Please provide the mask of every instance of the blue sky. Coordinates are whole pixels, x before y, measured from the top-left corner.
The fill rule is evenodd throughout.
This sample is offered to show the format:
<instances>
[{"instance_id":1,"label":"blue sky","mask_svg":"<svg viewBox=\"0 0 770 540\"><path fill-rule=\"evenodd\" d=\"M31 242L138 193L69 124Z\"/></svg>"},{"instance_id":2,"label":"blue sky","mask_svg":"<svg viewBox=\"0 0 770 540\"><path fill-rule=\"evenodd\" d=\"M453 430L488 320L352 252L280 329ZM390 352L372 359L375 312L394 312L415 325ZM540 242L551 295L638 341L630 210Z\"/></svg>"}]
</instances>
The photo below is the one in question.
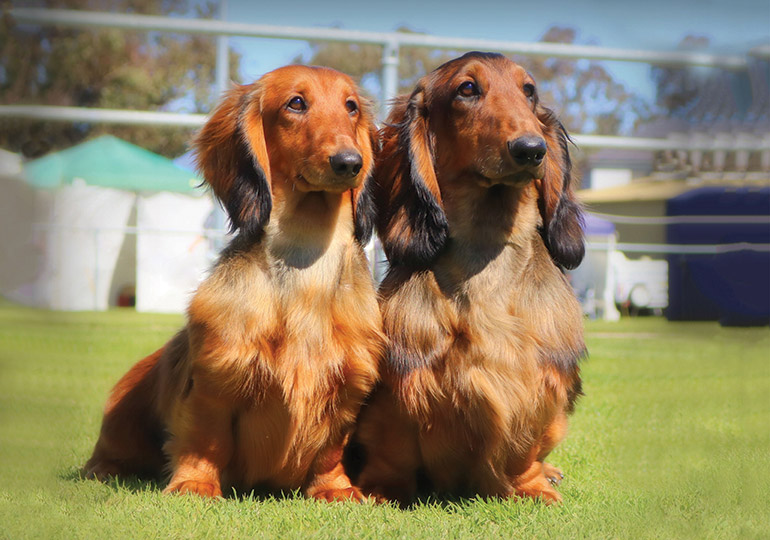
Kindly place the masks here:
<instances>
[{"instance_id":1,"label":"blue sky","mask_svg":"<svg viewBox=\"0 0 770 540\"><path fill-rule=\"evenodd\" d=\"M387 0L375 3L356 3L349 0L313 1L306 0L272 1L227 0L228 21L277 25L325 27L336 26L351 30L392 31L401 26L435 35L517 41L537 41L552 25L569 26L578 29L578 42L610 47L667 50L674 49L684 36L691 34L707 36L711 43L710 52L742 54L753 46L770 42L770 0L636 0L632 2L605 0L582 2L559 0L549 2L484 0L456 1ZM251 81L268 71L289 62L293 57L308 49L303 42L246 38L230 38L230 45L242 54L241 76L244 81ZM607 68L620 80L643 96L652 98L653 89L647 65L608 61Z\"/></svg>"}]
</instances>

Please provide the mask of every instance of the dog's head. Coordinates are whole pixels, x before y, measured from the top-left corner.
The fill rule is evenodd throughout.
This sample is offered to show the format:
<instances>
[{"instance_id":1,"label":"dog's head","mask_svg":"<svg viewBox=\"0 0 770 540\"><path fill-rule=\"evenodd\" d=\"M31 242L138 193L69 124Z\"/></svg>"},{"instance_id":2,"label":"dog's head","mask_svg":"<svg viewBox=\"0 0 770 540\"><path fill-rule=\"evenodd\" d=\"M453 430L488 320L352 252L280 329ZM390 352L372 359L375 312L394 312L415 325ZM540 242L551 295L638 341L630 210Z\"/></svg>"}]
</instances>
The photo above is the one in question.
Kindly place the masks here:
<instances>
[{"instance_id":1,"label":"dog's head","mask_svg":"<svg viewBox=\"0 0 770 540\"><path fill-rule=\"evenodd\" d=\"M197 163L205 179L228 212L232 229L251 235L260 233L268 223L275 197L279 199L290 192L352 192L356 238L364 244L372 233L374 210L367 180L371 172L376 141L376 133L369 106L349 77L332 69L301 66L286 66L266 74L253 84L238 86L229 91L196 138Z\"/></svg>"},{"instance_id":2,"label":"dog's head","mask_svg":"<svg viewBox=\"0 0 770 540\"><path fill-rule=\"evenodd\" d=\"M396 99L383 134L383 147L375 175L379 187L377 199L380 231L386 251L392 262L421 267L428 266L448 241L449 229L442 201L442 193L453 181L473 182L484 188L498 185L523 186L534 182L538 188L539 208L542 219L542 237L554 261L563 267L575 268L584 256L581 210L572 192L568 134L551 110L540 105L534 80L523 68L499 54L473 52L444 64L420 80L412 94Z\"/></svg>"}]
</instances>

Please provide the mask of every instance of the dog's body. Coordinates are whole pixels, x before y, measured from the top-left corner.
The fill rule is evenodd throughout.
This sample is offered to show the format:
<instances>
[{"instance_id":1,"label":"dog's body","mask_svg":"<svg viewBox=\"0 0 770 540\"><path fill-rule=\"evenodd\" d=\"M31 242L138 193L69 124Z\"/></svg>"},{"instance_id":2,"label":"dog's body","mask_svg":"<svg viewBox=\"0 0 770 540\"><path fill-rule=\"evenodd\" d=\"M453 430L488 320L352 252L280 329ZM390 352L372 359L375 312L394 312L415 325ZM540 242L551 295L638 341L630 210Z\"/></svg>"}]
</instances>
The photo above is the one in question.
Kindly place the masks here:
<instances>
[{"instance_id":1,"label":"dog's body","mask_svg":"<svg viewBox=\"0 0 770 540\"><path fill-rule=\"evenodd\" d=\"M421 80L413 94L397 100L383 134L383 149L376 168L379 233L392 265L380 289L384 330L391 342L380 385L361 414L356 438L364 450L366 463L357 483L366 493L407 503L414 497L419 475L424 474L434 490L450 494L494 496L528 495L556 502L561 498L549 481L558 482L562 473L542 460L566 433L567 415L580 391L578 360L584 353L581 310L557 263L574 268L583 256L579 209L572 199L566 134L550 112L538 105L533 84L525 71L500 55L472 53L444 65Z\"/></svg>"},{"instance_id":2,"label":"dog's body","mask_svg":"<svg viewBox=\"0 0 770 540\"><path fill-rule=\"evenodd\" d=\"M139 362L118 382L107 403L101 433L92 457L84 468L87 475L100 478L118 474L159 474L167 465L173 474L165 492L188 492L216 496L229 488L302 489L306 495L322 499L362 498L342 470L341 455L361 403L377 379L377 368L384 341L376 298L362 246L371 233L373 214L365 180L373 162L373 129L371 119L349 78L333 70L292 66L269 73L253 85L237 87L225 98L196 140L202 174L228 210L234 228L241 229L190 302L187 326L160 350Z\"/></svg>"}]
</instances>

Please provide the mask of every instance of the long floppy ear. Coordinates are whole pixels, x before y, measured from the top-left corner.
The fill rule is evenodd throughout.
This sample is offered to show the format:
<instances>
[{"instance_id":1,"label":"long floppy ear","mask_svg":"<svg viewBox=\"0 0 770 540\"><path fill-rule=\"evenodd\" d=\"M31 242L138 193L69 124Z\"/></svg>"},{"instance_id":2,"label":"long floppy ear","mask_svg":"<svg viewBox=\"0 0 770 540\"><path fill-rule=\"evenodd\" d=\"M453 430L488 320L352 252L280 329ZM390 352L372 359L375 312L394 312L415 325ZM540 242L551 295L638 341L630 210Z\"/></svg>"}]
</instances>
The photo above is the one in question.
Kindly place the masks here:
<instances>
[{"instance_id":1,"label":"long floppy ear","mask_svg":"<svg viewBox=\"0 0 770 540\"><path fill-rule=\"evenodd\" d=\"M553 112L544 108L537 115L546 127L545 136L548 149L546 167L543 178L537 182L539 193L539 207L543 223L541 234L552 257L557 264L567 269L575 269L581 262L585 254L582 208L576 198L572 187L571 162L568 146L570 142L568 134Z\"/></svg>"},{"instance_id":2,"label":"long floppy ear","mask_svg":"<svg viewBox=\"0 0 770 540\"><path fill-rule=\"evenodd\" d=\"M448 225L434 168L434 160L428 125L428 115L422 86L418 86L411 96L396 99L383 132L383 150L374 174L378 185L377 202L380 234L386 254L392 265L402 264L413 267L422 268L428 266L444 248L448 239Z\"/></svg>"},{"instance_id":3,"label":"long floppy ear","mask_svg":"<svg viewBox=\"0 0 770 540\"><path fill-rule=\"evenodd\" d=\"M268 223L272 206L268 160L262 121L260 101L261 89L257 85L242 85L230 90L197 136L194 142L197 153L197 165L204 178L229 213L231 233L239 229L242 234L252 235L259 234Z\"/></svg>"},{"instance_id":4,"label":"long floppy ear","mask_svg":"<svg viewBox=\"0 0 770 540\"><path fill-rule=\"evenodd\" d=\"M378 133L372 121L367 118L366 123L359 128L360 132L359 139L363 141L362 145L363 164L362 169L363 179L360 185L352 191L354 223L354 235L356 240L360 245L365 246L371 238L374 229L376 216L376 208L374 200L374 179L372 175L374 162L380 150Z\"/></svg>"}]
</instances>

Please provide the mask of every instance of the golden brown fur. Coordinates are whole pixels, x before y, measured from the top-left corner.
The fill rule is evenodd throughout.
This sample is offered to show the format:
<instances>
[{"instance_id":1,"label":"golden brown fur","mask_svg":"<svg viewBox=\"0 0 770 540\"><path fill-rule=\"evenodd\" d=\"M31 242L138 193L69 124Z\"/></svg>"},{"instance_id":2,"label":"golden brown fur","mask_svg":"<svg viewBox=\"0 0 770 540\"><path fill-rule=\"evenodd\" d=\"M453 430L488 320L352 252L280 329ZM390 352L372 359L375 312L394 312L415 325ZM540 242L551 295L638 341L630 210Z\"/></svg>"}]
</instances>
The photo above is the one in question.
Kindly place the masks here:
<instances>
[{"instance_id":1,"label":"golden brown fur","mask_svg":"<svg viewBox=\"0 0 770 540\"><path fill-rule=\"evenodd\" d=\"M398 98L382 133L384 146L376 164L378 228L392 266L380 289L384 329L390 343L380 385L361 414L356 437L366 461L357 483L366 493L407 503L414 497L421 474L439 492L461 495L505 496L526 495L556 502L561 498L552 484L561 480L561 472L542 461L566 434L567 415L581 389L577 362L584 352L581 310L559 266L575 267L583 256L580 210L572 195L567 135L552 113L538 103L533 81L524 69L498 54L470 53L444 65L422 79L412 94ZM519 163L512 148L521 137L528 144L542 144L542 155L527 154L526 163Z\"/></svg>"},{"instance_id":2,"label":"golden brown fur","mask_svg":"<svg viewBox=\"0 0 770 540\"><path fill-rule=\"evenodd\" d=\"M373 208L365 181L373 165L374 128L368 108L347 76L329 69L291 66L268 73L256 83L231 90L196 139L199 165L206 179L229 212L232 226L240 231L191 300L186 327L158 351L138 363L118 383L107 402L101 433L84 473L97 478L130 473L158 475L166 464L172 474L165 491L217 496L231 488L302 489L306 495L322 499L361 498L360 492L351 486L339 460L362 400L376 382L378 361L383 345L380 314L362 246L372 232Z\"/></svg>"}]
</instances>

